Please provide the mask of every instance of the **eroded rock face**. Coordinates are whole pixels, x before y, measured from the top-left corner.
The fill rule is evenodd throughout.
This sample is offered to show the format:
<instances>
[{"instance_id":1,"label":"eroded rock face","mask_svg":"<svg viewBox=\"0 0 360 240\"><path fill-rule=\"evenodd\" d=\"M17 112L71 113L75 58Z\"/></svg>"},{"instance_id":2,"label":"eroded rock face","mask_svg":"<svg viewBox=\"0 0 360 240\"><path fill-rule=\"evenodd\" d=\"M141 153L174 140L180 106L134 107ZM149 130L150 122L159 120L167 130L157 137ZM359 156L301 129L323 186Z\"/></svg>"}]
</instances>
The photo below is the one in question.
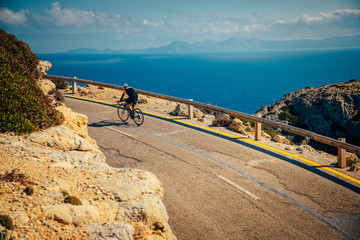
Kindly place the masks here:
<instances>
[{"instance_id":1,"label":"eroded rock face","mask_svg":"<svg viewBox=\"0 0 360 240\"><path fill-rule=\"evenodd\" d=\"M28 239L40 237L44 239L57 239L61 236L67 239L109 239L113 237L117 239L176 239L168 223L168 216L162 200L164 193L162 185L154 174L149 172L135 169L124 169L112 168L106 164L104 155L93 141L89 141L77 134L67 126L61 125L39 132L33 133L26 137L0 133L0 175L10 172L15 168L19 169L15 172L26 175L23 182L1 182L0 190L3 194L0 200L0 214L12 216L16 224L13 235L16 239L21 238ZM65 202L64 192L81 200L82 205L74 205ZM31 186L35 192L32 196L26 196L22 190L27 185Z\"/></svg>"},{"instance_id":2,"label":"eroded rock face","mask_svg":"<svg viewBox=\"0 0 360 240\"><path fill-rule=\"evenodd\" d=\"M256 115L262 117L277 121L283 122L287 124L293 122L293 124L309 130L332 138L345 137L350 141L354 143L360 143L360 82L352 82L348 83L342 83L315 88L307 88L296 91L286 95L279 101L269 106L265 106L257 111Z\"/></svg>"},{"instance_id":3,"label":"eroded rock face","mask_svg":"<svg viewBox=\"0 0 360 240\"><path fill-rule=\"evenodd\" d=\"M44 61L40 60L37 67L38 69L42 74L42 75L46 75L46 73L52 66L52 64L48 61Z\"/></svg>"}]
</instances>

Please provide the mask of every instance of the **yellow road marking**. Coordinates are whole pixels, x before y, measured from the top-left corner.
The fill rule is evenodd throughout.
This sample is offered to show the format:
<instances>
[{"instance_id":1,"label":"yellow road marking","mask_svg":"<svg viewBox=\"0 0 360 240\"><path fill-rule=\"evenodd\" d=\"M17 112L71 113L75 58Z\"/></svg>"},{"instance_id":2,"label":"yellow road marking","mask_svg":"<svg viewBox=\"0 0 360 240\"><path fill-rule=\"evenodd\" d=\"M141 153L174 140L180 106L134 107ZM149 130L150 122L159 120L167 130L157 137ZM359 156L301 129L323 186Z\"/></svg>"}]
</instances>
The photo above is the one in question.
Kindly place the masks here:
<instances>
[{"instance_id":1,"label":"yellow road marking","mask_svg":"<svg viewBox=\"0 0 360 240\"><path fill-rule=\"evenodd\" d=\"M225 136L233 138L250 143L254 145L257 145L263 148L271 150L280 153L284 155L289 156L307 163L321 168L332 173L342 177L358 184L360 184L360 180L335 170L329 167L324 166L320 164L305 158L292 154L276 148L245 138L240 137L235 135L207 127L188 122L182 120L169 117L145 111L142 111L145 113L149 115L155 116L174 121L191 126L209 131ZM100 101L67 95L64 95L67 97L82 100L98 103L111 106L117 106L117 104L113 104Z\"/></svg>"}]
</instances>

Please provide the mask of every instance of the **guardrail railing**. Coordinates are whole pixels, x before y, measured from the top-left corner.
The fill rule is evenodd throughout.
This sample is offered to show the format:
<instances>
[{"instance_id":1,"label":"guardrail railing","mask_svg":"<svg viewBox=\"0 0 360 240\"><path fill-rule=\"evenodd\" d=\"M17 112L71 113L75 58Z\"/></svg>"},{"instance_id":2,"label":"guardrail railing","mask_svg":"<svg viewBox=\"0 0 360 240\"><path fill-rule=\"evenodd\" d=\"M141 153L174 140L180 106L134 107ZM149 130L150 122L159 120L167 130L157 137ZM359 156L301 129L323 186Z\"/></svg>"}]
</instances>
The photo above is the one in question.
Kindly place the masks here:
<instances>
[{"instance_id":1,"label":"guardrail railing","mask_svg":"<svg viewBox=\"0 0 360 240\"><path fill-rule=\"evenodd\" d=\"M317 134L313 132L278 122L262 118L256 116L235 111L194 101L174 97L150 92L142 90L136 89L137 92L141 94L158 98L172 101L180 103L186 104L190 106L207 109L216 112L228 114L232 116L241 118L255 122L255 140L258 141L261 139L261 124L276 128L298 135L309 138L322 143L338 148L338 161L339 167L346 167L346 154L344 154L344 150L360 155L360 147L346 143L344 138L341 138L338 140ZM76 91L76 83L89 84L104 87L116 89L123 90L122 86L115 85L87 80L81 79L57 76L49 75L45 75L44 77L51 80L61 80L68 81L73 83L73 91Z\"/></svg>"}]
</instances>

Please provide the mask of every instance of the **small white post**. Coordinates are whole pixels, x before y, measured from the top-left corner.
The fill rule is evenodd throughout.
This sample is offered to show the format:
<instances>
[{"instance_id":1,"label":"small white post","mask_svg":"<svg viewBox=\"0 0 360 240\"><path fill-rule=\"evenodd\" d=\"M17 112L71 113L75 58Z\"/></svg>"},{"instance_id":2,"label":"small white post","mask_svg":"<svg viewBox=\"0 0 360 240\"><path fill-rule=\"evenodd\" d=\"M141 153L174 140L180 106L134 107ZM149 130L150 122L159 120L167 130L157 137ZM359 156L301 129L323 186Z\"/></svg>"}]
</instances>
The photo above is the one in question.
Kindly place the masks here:
<instances>
[{"instance_id":1,"label":"small white post","mask_svg":"<svg viewBox=\"0 0 360 240\"><path fill-rule=\"evenodd\" d=\"M76 94L77 92L77 84L74 80L72 83L72 90L73 94ZM74 79L77 79L75 76Z\"/></svg>"},{"instance_id":2,"label":"small white post","mask_svg":"<svg viewBox=\"0 0 360 240\"><path fill-rule=\"evenodd\" d=\"M193 119L194 114L193 113L193 106L189 104L188 107L188 117L190 120ZM193 99L188 99L189 101L193 101Z\"/></svg>"},{"instance_id":3,"label":"small white post","mask_svg":"<svg viewBox=\"0 0 360 240\"><path fill-rule=\"evenodd\" d=\"M343 168L347 167L346 166L346 150L341 148L338 148L338 167ZM338 138L338 140L342 142L346 142L346 138Z\"/></svg>"}]
</instances>

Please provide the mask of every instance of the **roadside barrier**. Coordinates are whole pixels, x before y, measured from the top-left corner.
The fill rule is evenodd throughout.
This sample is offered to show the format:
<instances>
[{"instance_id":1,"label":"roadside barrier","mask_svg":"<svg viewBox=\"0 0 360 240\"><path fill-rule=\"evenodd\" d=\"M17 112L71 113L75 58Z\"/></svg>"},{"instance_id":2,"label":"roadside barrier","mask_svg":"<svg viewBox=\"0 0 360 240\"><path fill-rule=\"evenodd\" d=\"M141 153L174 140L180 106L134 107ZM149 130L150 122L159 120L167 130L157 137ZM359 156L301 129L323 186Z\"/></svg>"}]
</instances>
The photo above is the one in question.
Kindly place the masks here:
<instances>
[{"instance_id":1,"label":"roadside barrier","mask_svg":"<svg viewBox=\"0 0 360 240\"><path fill-rule=\"evenodd\" d=\"M189 100L159 94L137 89L136 91L141 94L175 102L182 103L188 105L189 114L188 115L191 120L193 113L193 107L202 108L221 113L228 114L232 116L252 121L255 123L255 140L258 141L261 139L261 124L263 124L273 128L278 128L285 131L314 140L318 142L322 143L338 148L338 164L340 168L346 167L346 156L345 151L347 151L360 155L360 147L345 142L345 138L341 138L338 140L317 134L313 132L285 124L262 118L256 116L235 111L194 101L191 99L187 99ZM90 84L93 85L121 90L123 90L122 86L115 85L87 80L81 79L58 76L49 75L45 75L44 78L57 81L65 81L72 82L73 93L76 93L77 89L76 83Z\"/></svg>"}]
</instances>

